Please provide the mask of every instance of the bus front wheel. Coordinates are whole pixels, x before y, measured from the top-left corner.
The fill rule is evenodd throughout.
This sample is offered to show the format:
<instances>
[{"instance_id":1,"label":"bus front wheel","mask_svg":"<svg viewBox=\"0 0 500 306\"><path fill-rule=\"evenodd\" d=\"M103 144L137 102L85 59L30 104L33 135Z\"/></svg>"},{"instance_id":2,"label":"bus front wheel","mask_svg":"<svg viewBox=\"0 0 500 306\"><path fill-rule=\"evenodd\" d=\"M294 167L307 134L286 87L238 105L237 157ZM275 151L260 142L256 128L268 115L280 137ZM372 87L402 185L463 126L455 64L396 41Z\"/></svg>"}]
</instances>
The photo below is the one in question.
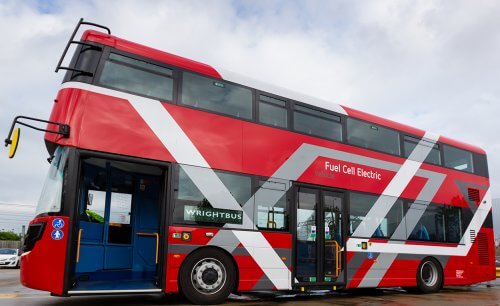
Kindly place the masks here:
<instances>
[{"instance_id":1,"label":"bus front wheel","mask_svg":"<svg viewBox=\"0 0 500 306\"><path fill-rule=\"evenodd\" d=\"M441 288L443 284L443 272L440 263L435 259L431 257L427 257L422 260L418 268L417 273L417 286L418 290L422 293L433 293L438 292Z\"/></svg>"},{"instance_id":2,"label":"bus front wheel","mask_svg":"<svg viewBox=\"0 0 500 306\"><path fill-rule=\"evenodd\" d=\"M197 251L187 257L181 268L179 278L181 292L185 298L194 304L219 304L224 302L234 288L236 278L235 268L232 261L227 254L222 251L212 248L208 248Z\"/></svg>"}]
</instances>

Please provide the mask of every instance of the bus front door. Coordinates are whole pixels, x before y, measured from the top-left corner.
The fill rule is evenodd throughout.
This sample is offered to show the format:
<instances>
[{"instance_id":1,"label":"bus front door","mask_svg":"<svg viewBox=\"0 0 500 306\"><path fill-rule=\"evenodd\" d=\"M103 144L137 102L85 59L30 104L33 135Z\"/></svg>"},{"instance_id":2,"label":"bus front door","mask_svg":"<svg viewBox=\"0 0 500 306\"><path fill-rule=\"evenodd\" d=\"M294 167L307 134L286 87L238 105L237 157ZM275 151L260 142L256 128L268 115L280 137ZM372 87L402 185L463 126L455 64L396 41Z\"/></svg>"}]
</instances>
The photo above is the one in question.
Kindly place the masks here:
<instances>
[{"instance_id":1,"label":"bus front door","mask_svg":"<svg viewBox=\"0 0 500 306\"><path fill-rule=\"evenodd\" d=\"M158 167L92 158L87 158L82 163L83 177L80 189L79 227L77 238L76 262L72 286L68 293L73 294L89 292L152 292L161 291L159 282L161 239L160 222L162 189L166 171Z\"/></svg>"},{"instance_id":2,"label":"bus front door","mask_svg":"<svg viewBox=\"0 0 500 306\"><path fill-rule=\"evenodd\" d=\"M295 277L297 286L306 286L310 285L319 286L331 286L344 285L341 275L344 269L344 260L343 248L345 240L345 230L343 217L344 201L344 196L342 192L305 186L296 186L295 191L297 209L296 222Z\"/></svg>"}]
</instances>

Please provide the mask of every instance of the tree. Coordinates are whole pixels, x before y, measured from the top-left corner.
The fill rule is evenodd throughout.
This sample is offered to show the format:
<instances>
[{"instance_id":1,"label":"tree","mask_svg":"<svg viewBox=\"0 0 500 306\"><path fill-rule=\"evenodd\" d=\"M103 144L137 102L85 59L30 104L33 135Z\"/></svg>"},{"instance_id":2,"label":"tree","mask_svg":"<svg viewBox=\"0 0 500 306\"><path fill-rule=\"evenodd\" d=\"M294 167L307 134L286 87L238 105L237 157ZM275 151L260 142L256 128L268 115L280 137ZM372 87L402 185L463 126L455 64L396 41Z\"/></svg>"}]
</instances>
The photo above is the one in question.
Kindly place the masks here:
<instances>
[{"instance_id":1,"label":"tree","mask_svg":"<svg viewBox=\"0 0 500 306\"><path fill-rule=\"evenodd\" d=\"M7 231L0 231L0 240L21 241L21 237L20 235L13 232Z\"/></svg>"}]
</instances>

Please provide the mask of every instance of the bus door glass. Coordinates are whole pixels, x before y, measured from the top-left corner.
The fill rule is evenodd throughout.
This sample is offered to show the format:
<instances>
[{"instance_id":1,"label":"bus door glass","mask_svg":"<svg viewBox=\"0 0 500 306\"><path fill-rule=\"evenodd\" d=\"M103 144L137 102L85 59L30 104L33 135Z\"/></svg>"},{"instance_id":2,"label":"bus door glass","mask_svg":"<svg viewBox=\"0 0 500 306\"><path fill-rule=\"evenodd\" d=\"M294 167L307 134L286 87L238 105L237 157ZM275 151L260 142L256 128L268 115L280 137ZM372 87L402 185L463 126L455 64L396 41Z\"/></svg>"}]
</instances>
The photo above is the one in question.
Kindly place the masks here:
<instances>
[{"instance_id":1,"label":"bus door glass","mask_svg":"<svg viewBox=\"0 0 500 306\"><path fill-rule=\"evenodd\" d=\"M297 209L296 230L296 246L295 277L299 283L315 284L319 285L323 284L332 283L338 284L337 280L343 270L342 251L345 239L344 236L345 231L342 217L343 215L343 193L339 192L308 187L300 186L296 188Z\"/></svg>"},{"instance_id":2,"label":"bus door glass","mask_svg":"<svg viewBox=\"0 0 500 306\"><path fill-rule=\"evenodd\" d=\"M323 251L323 276L325 282L330 282L335 280L340 275L341 267L341 250L343 246L342 215L342 200L343 202L342 194L328 191L322 191L322 208L323 212L322 216L324 225L323 230L324 234Z\"/></svg>"},{"instance_id":3,"label":"bus door glass","mask_svg":"<svg viewBox=\"0 0 500 306\"><path fill-rule=\"evenodd\" d=\"M297 226L296 251L296 277L299 282L316 282L317 262L317 224L316 217L318 198L318 191L314 189L299 187L298 193Z\"/></svg>"}]
</instances>

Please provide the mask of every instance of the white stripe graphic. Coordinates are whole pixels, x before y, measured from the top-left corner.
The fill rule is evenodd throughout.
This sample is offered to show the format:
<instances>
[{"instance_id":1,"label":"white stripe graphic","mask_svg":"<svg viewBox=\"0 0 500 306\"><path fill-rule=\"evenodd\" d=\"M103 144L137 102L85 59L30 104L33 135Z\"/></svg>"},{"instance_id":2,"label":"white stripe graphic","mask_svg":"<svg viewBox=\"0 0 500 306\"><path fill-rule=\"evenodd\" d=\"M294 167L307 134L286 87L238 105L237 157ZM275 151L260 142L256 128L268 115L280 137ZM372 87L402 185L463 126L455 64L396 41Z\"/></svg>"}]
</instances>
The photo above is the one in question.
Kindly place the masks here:
<instances>
[{"instance_id":1,"label":"white stripe graphic","mask_svg":"<svg viewBox=\"0 0 500 306\"><path fill-rule=\"evenodd\" d=\"M260 267L278 290L291 289L291 273L284 263L269 243L261 233L249 231L233 231L233 232L254 260L258 263Z\"/></svg>"},{"instance_id":2,"label":"white stripe graphic","mask_svg":"<svg viewBox=\"0 0 500 306\"><path fill-rule=\"evenodd\" d=\"M174 119L159 101L125 93L109 89L78 82L68 82L63 84L62 88L76 88L123 99L128 101L132 105L171 154L202 193L212 205L216 208L228 209L242 211L241 206L234 198L197 149ZM243 211L243 223L241 227L253 227L251 220L247 214ZM204 168L187 167L184 165L187 164ZM234 228L240 225L233 225Z\"/></svg>"},{"instance_id":3,"label":"white stripe graphic","mask_svg":"<svg viewBox=\"0 0 500 306\"><path fill-rule=\"evenodd\" d=\"M377 257L377 261L370 268L363 278L358 287L377 287L398 255L397 253L382 253ZM438 140L439 136L428 133L419 141L408 158L421 164L420 165L415 172L420 168L422 163L427 157L436 141ZM376 202L372 210L375 209L375 205L382 203L387 204L387 207L381 208L382 212L377 213L382 215L385 208L389 208L384 216L384 218L400 196L404 189L401 189L401 193L395 198L385 197L385 201L377 201L382 199L382 195ZM427 188L426 187L430 185L428 181L419 194L417 198L428 196L431 198L425 200L431 201L435 194L424 192ZM383 218L372 220L365 218L360 226L363 226L363 223L374 223L378 228L383 220ZM412 231L413 227L407 229L406 222L405 222L401 222L398 227L406 233L407 230ZM404 164L398 173L405 170ZM436 192L440 186L440 183L439 186L433 186ZM393 234L391 238L398 234L397 229ZM403 218L406 221L408 213ZM372 237L373 231L370 235L364 237ZM428 146L430 142L432 146ZM370 228L366 231L369 232ZM407 237L405 234L405 240Z\"/></svg>"},{"instance_id":4,"label":"white stripe graphic","mask_svg":"<svg viewBox=\"0 0 500 306\"><path fill-rule=\"evenodd\" d=\"M210 169L210 166L174 119L160 102L149 99L131 96L128 100L176 160L201 192L215 208L220 208L240 211L242 210L240 205L213 170ZM252 226L252 222L247 214L243 211L243 222L242 227ZM199 167L186 166L186 164L198 166ZM231 227L237 227L236 224Z\"/></svg>"},{"instance_id":5,"label":"white stripe graphic","mask_svg":"<svg viewBox=\"0 0 500 306\"><path fill-rule=\"evenodd\" d=\"M61 89L68 88L76 88L124 99L130 101L143 101L137 103L139 110L143 107L151 107L156 109L159 113L145 111L146 117L156 117L162 114L168 122L155 119L155 129L153 130L176 160L203 167L210 167L206 161L168 112L159 101L145 98L113 90L78 82L67 82L62 85ZM350 251L365 252L390 253L431 255L439 254L444 255L454 255L465 256L471 246L470 235L464 235L460 245L452 247L413 245L394 243L373 243L368 250L362 250L356 246L367 239L351 238L347 241L346 249ZM408 159L403 165L386 189L389 194L399 197L399 196L418 170L421 164ZM483 202L478 209L467 229L466 233L471 230L478 231L486 218L491 207L491 200L490 191L488 190ZM216 192L225 193L224 197L232 197L227 189L214 172L215 180L221 183L215 183L216 188L222 188ZM290 163L286 162L274 174L289 172L294 172ZM204 193L212 194L211 187L207 182L200 182ZM242 209L233 196L233 201L229 200L231 207L237 207L234 203L238 204L238 210ZM431 140L437 141L437 136L426 133L425 137ZM308 149L312 146L304 144L297 150ZM338 153L353 156L353 154L338 151ZM380 213L374 211L372 216L379 216ZM221 200L221 198L216 198L213 203L209 200L213 204ZM181 145L179 149L175 148L177 144L177 140ZM393 163L374 160L389 165ZM291 155L296 159L301 156L295 154ZM243 216L248 223L248 214ZM372 226L372 235L377 226ZM197 184L196 178L189 177ZM256 262L260 265L265 265L265 260L261 263ZM390 210L385 205L383 210ZM286 267L282 261L282 268ZM294 176L288 174L284 177ZM169 131L170 127L174 129ZM328 149L324 148L326 153Z\"/></svg>"},{"instance_id":6,"label":"white stripe graphic","mask_svg":"<svg viewBox=\"0 0 500 306\"><path fill-rule=\"evenodd\" d=\"M402 193L421 166L423 161L418 161L407 159L377 200L374 204L361 223L356 229L352 235L355 237L371 237ZM425 158L433 147L421 145L422 139L409 157L411 158L415 151L420 151L427 150ZM436 143L438 137L437 135L426 133L423 137Z\"/></svg>"},{"instance_id":7,"label":"white stripe graphic","mask_svg":"<svg viewBox=\"0 0 500 306\"><path fill-rule=\"evenodd\" d=\"M492 207L490 190L489 188L483 199L483 201L478 208L465 232L459 245L447 247L445 246L437 246L414 244L401 244L391 243L393 244L372 242L368 250L363 250L359 247L357 245L367 241L367 238L350 238L347 243L348 250L352 251L361 252L390 253L408 254L427 255L463 256L467 255L472 245L469 233L472 231L479 232L480 229Z\"/></svg>"},{"instance_id":8,"label":"white stripe graphic","mask_svg":"<svg viewBox=\"0 0 500 306\"><path fill-rule=\"evenodd\" d=\"M238 210L243 210L197 149L167 110L159 101L82 83L76 82L64 83L62 88L74 88L81 89L128 100L154 132L166 148L173 156L178 163L184 163L204 167L206 172L200 177L196 171L186 172L204 195L214 207ZM261 232L246 232L234 231L235 235L243 240L241 241L252 257L278 290L291 289L291 274L288 268L271 246ZM252 221L244 212L244 224ZM186 167L186 169L194 167Z\"/></svg>"},{"instance_id":9,"label":"white stripe graphic","mask_svg":"<svg viewBox=\"0 0 500 306\"><path fill-rule=\"evenodd\" d=\"M358 287L359 288L377 287L390 266L391 266L393 262L396 258L398 254L396 253L385 253L383 254L379 254L375 262L370 268L363 278Z\"/></svg>"}]
</instances>

